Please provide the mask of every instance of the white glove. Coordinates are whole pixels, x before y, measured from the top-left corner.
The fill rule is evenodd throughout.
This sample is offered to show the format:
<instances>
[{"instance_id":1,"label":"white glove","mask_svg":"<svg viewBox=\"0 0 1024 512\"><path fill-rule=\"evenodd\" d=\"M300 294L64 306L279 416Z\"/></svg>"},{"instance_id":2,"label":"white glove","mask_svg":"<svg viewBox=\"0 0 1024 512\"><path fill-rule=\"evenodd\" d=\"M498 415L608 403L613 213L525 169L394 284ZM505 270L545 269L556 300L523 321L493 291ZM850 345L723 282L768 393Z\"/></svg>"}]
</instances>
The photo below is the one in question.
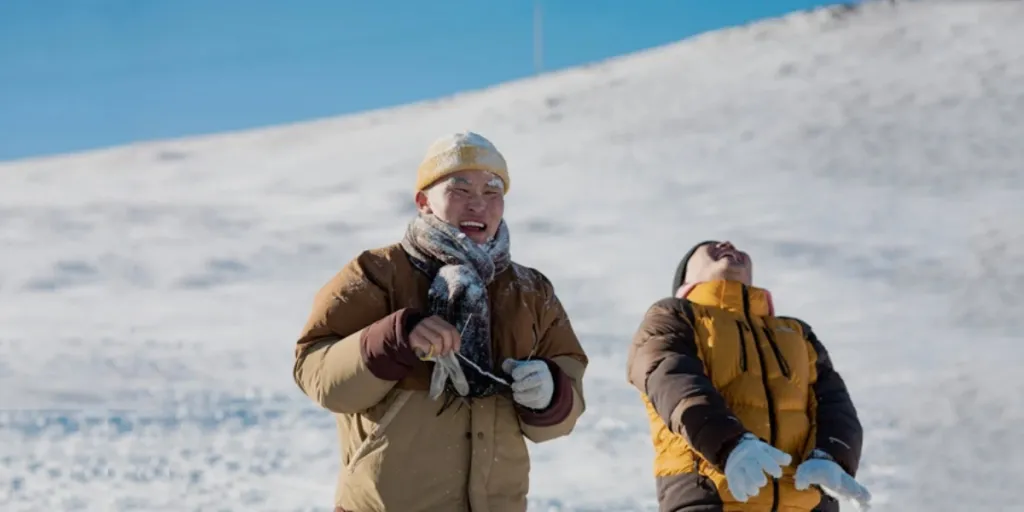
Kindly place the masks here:
<instances>
[{"instance_id":1,"label":"white glove","mask_svg":"<svg viewBox=\"0 0 1024 512\"><path fill-rule=\"evenodd\" d=\"M765 472L778 479L783 476L782 466L788 466L792 460L791 456L762 441L750 433L746 433L728 456L725 466L725 474L729 490L736 499L741 502L746 502L749 498L757 495L762 487L768 483Z\"/></svg>"},{"instance_id":2,"label":"white glove","mask_svg":"<svg viewBox=\"0 0 1024 512\"><path fill-rule=\"evenodd\" d=\"M541 410L549 406L553 396L554 386L553 377L547 363L541 360L522 360L506 359L502 365L502 370L511 376L513 380L511 387L513 391L513 399L518 403L530 409Z\"/></svg>"},{"instance_id":3,"label":"white glove","mask_svg":"<svg viewBox=\"0 0 1024 512\"><path fill-rule=\"evenodd\" d=\"M430 387L430 397L435 400L443 394L446 385L446 381L450 380L454 388L459 395L464 396L468 394L469 390L469 385L461 366L454 353L449 353L444 356L438 357L433 357L426 359L436 362L432 373Z\"/></svg>"},{"instance_id":4,"label":"white glove","mask_svg":"<svg viewBox=\"0 0 1024 512\"><path fill-rule=\"evenodd\" d=\"M795 487L799 490L807 489L811 485L817 485L827 494L837 499L844 499L849 500L857 511L866 511L870 509L871 496L868 490L860 484L841 467L823 452L815 450L809 459L799 465L795 475Z\"/></svg>"}]
</instances>

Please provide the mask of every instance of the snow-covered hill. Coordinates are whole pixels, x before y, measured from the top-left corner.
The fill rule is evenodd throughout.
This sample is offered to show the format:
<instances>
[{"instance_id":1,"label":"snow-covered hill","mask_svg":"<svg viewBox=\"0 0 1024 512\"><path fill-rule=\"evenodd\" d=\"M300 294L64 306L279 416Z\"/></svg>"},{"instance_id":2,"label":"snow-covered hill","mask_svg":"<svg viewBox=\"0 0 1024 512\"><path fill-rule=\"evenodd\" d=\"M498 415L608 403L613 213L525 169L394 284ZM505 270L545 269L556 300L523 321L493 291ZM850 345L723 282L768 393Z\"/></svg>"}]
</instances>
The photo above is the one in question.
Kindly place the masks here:
<instances>
[{"instance_id":1,"label":"snow-covered hill","mask_svg":"<svg viewBox=\"0 0 1024 512\"><path fill-rule=\"evenodd\" d=\"M468 128L488 135L507 154L514 184L507 205L515 259L547 272L594 359L586 381L590 408L574 437L534 449L533 495L537 510L655 510L648 432L636 395L625 383L625 349L645 307L669 291L676 259L694 242L709 237L729 238L755 255L755 280L773 291L780 313L800 316L816 327L849 382L868 431L862 475L882 511L1013 510L1024 463L1024 376L1024 81L1024 2L987 2L867 4L857 9L830 8L709 34L660 49L438 101L355 116L197 139L156 142L82 154L0 164L0 510L55 510L328 510L338 463L332 419L302 396L291 381L292 345L318 287L359 250L397 240L410 216L414 168L427 144L441 133Z\"/></svg>"}]
</instances>

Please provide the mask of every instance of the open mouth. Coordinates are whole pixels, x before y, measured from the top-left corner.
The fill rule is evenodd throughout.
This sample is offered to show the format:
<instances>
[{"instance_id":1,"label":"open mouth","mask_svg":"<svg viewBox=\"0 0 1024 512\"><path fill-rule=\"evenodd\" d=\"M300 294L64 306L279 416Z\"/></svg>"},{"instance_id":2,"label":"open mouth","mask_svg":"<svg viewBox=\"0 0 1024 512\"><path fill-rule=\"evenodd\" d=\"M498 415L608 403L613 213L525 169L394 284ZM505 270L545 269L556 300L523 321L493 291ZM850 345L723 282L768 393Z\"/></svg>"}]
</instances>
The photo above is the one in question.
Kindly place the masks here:
<instances>
[{"instance_id":1,"label":"open mouth","mask_svg":"<svg viewBox=\"0 0 1024 512\"><path fill-rule=\"evenodd\" d=\"M743 263L743 257L737 252L728 250L723 252L720 256L720 258L726 258L730 260L735 263Z\"/></svg>"},{"instance_id":2,"label":"open mouth","mask_svg":"<svg viewBox=\"0 0 1024 512\"><path fill-rule=\"evenodd\" d=\"M486 229L486 224L481 222L473 221L464 221L459 223L459 227L461 231L468 234L473 233L483 233Z\"/></svg>"}]
</instances>

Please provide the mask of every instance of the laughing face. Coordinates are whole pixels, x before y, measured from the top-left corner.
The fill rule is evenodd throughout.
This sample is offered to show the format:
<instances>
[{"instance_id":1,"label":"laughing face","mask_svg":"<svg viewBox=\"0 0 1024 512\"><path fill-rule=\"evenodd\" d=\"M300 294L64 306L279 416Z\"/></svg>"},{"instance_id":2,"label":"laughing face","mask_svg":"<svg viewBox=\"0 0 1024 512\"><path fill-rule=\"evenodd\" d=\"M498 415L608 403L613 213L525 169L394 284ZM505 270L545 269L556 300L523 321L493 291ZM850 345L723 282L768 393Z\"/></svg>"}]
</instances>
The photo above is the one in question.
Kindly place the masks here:
<instances>
[{"instance_id":1,"label":"laughing face","mask_svg":"<svg viewBox=\"0 0 1024 512\"><path fill-rule=\"evenodd\" d=\"M483 244L494 237L504 213L504 184L500 178L489 172L477 170L466 170L455 173L436 183L427 189L416 194L416 202L419 212L426 214L432 214L441 220L458 228L476 243Z\"/></svg>"},{"instance_id":2,"label":"laughing face","mask_svg":"<svg viewBox=\"0 0 1024 512\"><path fill-rule=\"evenodd\" d=\"M722 279L738 281L749 285L752 281L752 260L748 254L738 249L730 242L724 241L705 244L698 248L691 257L686 266L686 275L685 282L708 281Z\"/></svg>"}]
</instances>

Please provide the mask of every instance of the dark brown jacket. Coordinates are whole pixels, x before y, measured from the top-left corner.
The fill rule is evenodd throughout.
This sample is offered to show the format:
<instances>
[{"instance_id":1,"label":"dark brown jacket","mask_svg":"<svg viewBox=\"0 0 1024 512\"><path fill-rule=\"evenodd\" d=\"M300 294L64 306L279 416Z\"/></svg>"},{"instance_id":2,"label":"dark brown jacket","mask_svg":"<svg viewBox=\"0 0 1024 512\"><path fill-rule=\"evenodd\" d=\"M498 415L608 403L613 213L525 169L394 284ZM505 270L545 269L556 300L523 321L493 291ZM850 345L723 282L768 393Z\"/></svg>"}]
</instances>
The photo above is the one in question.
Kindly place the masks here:
<instances>
[{"instance_id":1,"label":"dark brown jacket","mask_svg":"<svg viewBox=\"0 0 1024 512\"><path fill-rule=\"evenodd\" d=\"M649 309L633 340L627 360L629 382L640 391L649 416L655 453L654 469L661 511L740 511L813 510L837 510L835 500L822 501L819 490L796 490L793 478L796 466L816 447L830 454L850 475L856 475L862 446L862 432L856 411L841 377L835 370L826 350L806 323L793 318L775 316L768 292L728 280L697 284L684 299L663 299ZM743 433L751 432L794 458L781 479L773 481L745 503L737 502L729 491L723 472L729 452Z\"/></svg>"}]
</instances>

